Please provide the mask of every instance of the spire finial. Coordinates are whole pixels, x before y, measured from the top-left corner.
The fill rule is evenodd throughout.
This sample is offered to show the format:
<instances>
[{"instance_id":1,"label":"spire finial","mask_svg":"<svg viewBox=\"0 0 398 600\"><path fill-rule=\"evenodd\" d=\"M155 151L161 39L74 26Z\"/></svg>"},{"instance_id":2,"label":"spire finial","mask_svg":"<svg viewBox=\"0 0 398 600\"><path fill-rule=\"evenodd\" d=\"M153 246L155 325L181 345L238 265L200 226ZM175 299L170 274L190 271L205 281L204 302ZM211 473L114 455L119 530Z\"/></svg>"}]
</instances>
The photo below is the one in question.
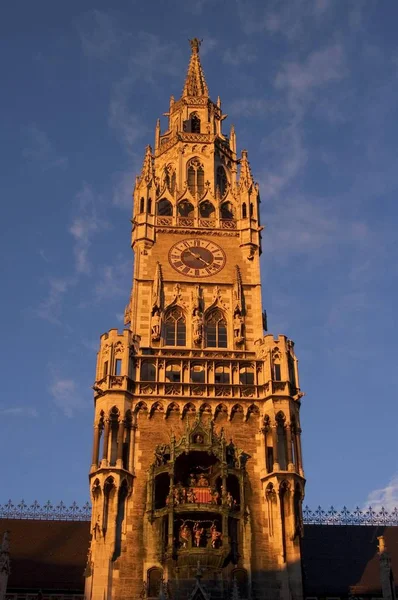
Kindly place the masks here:
<instances>
[{"instance_id":1,"label":"spire finial","mask_svg":"<svg viewBox=\"0 0 398 600\"><path fill-rule=\"evenodd\" d=\"M203 71L200 61L199 50L202 41L197 38L190 39L191 51L191 55L186 78L182 94L182 96L200 96L198 97L208 96L208 90Z\"/></svg>"},{"instance_id":2,"label":"spire finial","mask_svg":"<svg viewBox=\"0 0 398 600\"><path fill-rule=\"evenodd\" d=\"M199 50L203 40L199 40L199 39L195 37L189 41L191 48L192 54L198 54L199 52Z\"/></svg>"}]
</instances>

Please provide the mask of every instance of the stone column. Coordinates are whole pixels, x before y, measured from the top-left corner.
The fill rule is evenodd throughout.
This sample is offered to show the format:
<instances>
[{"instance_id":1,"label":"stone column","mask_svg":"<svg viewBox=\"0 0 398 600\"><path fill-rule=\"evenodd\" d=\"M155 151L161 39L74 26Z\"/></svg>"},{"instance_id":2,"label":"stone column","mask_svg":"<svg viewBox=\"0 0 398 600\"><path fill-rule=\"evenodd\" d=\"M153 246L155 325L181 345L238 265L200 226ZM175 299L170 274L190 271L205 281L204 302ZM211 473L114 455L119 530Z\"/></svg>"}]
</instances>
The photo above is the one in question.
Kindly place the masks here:
<instances>
[{"instance_id":1,"label":"stone column","mask_svg":"<svg viewBox=\"0 0 398 600\"><path fill-rule=\"evenodd\" d=\"M96 467L98 466L99 454L99 448L100 434L101 430L99 424L94 425L94 435L93 446L92 463L92 467Z\"/></svg>"},{"instance_id":2,"label":"stone column","mask_svg":"<svg viewBox=\"0 0 398 600\"><path fill-rule=\"evenodd\" d=\"M297 442L297 463L298 471L301 476L304 476L303 466L302 463L301 442L301 428L297 428L296 436Z\"/></svg>"},{"instance_id":3,"label":"stone column","mask_svg":"<svg viewBox=\"0 0 398 600\"><path fill-rule=\"evenodd\" d=\"M119 422L118 427L117 448L117 459L116 466L120 468L124 465L122 465L123 457L123 445L124 435L125 425L125 421L121 419Z\"/></svg>"},{"instance_id":4,"label":"stone column","mask_svg":"<svg viewBox=\"0 0 398 600\"><path fill-rule=\"evenodd\" d=\"M293 462L292 447L292 436L291 425L292 424L288 423L285 428L286 432L287 454L287 470L289 471L293 471L295 470Z\"/></svg>"},{"instance_id":5,"label":"stone column","mask_svg":"<svg viewBox=\"0 0 398 600\"><path fill-rule=\"evenodd\" d=\"M273 471L278 471L280 470L280 466L278 460L278 443L277 428L277 424L273 424L272 427L272 434L273 446L274 454Z\"/></svg>"},{"instance_id":6,"label":"stone column","mask_svg":"<svg viewBox=\"0 0 398 600\"><path fill-rule=\"evenodd\" d=\"M109 419L105 419L104 436L103 452L102 461L102 466L108 466L108 455L109 439L110 427L110 423Z\"/></svg>"}]
</instances>

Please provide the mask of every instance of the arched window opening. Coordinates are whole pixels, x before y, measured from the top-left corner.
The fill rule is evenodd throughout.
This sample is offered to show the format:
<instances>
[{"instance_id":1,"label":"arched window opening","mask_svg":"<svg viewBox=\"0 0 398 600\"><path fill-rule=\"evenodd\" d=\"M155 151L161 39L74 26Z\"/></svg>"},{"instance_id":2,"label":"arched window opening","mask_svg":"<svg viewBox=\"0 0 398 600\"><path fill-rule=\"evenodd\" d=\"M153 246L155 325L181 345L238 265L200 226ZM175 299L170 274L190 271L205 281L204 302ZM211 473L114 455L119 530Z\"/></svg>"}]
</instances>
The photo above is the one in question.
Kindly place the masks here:
<instances>
[{"instance_id":1,"label":"arched window opening","mask_svg":"<svg viewBox=\"0 0 398 600\"><path fill-rule=\"evenodd\" d=\"M302 491L300 485L296 484L293 498L294 512L295 528L294 537L301 536L303 532L302 521L302 513L301 509L302 499Z\"/></svg>"},{"instance_id":2,"label":"arched window opening","mask_svg":"<svg viewBox=\"0 0 398 600\"><path fill-rule=\"evenodd\" d=\"M165 167L164 174L164 178L166 185L169 190L171 194L174 194L176 185L176 173L172 165L168 165Z\"/></svg>"},{"instance_id":3,"label":"arched window opening","mask_svg":"<svg viewBox=\"0 0 398 600\"><path fill-rule=\"evenodd\" d=\"M200 204L199 209L200 216L203 218L214 218L215 209L213 204L209 201L205 201Z\"/></svg>"},{"instance_id":4,"label":"arched window opening","mask_svg":"<svg viewBox=\"0 0 398 600\"><path fill-rule=\"evenodd\" d=\"M119 412L117 408L113 407L110 412L110 428L111 432L110 449L110 465L112 466L116 464L117 454L118 429L119 427Z\"/></svg>"},{"instance_id":5,"label":"arched window opening","mask_svg":"<svg viewBox=\"0 0 398 600\"><path fill-rule=\"evenodd\" d=\"M152 214L152 199L150 198L148 198L147 203L147 210L148 214Z\"/></svg>"},{"instance_id":6,"label":"arched window opening","mask_svg":"<svg viewBox=\"0 0 398 600\"><path fill-rule=\"evenodd\" d=\"M276 417L277 431L277 443L278 459L279 465L281 470L287 470L287 445L285 423L285 417L282 412L279 412Z\"/></svg>"},{"instance_id":7,"label":"arched window opening","mask_svg":"<svg viewBox=\"0 0 398 600\"><path fill-rule=\"evenodd\" d=\"M285 481L280 484L279 492L280 502L280 511L282 534L282 547L283 551L282 553L284 562L286 559L286 507L287 503L286 501L286 497L288 490L288 485Z\"/></svg>"},{"instance_id":8,"label":"arched window opening","mask_svg":"<svg viewBox=\"0 0 398 600\"><path fill-rule=\"evenodd\" d=\"M182 200L178 205L178 212L179 216L184 217L193 217L194 213L194 206L187 200Z\"/></svg>"},{"instance_id":9,"label":"arched window opening","mask_svg":"<svg viewBox=\"0 0 398 600\"><path fill-rule=\"evenodd\" d=\"M145 209L145 201L143 197L140 200L140 213L144 213Z\"/></svg>"},{"instance_id":10,"label":"arched window opening","mask_svg":"<svg viewBox=\"0 0 398 600\"><path fill-rule=\"evenodd\" d=\"M273 380L276 381L281 381L281 366L279 363L275 362L274 361L273 368Z\"/></svg>"},{"instance_id":11,"label":"arched window opening","mask_svg":"<svg viewBox=\"0 0 398 600\"><path fill-rule=\"evenodd\" d=\"M232 572L232 581L236 580L235 581L238 589L239 597L244 600L248 597L248 578L246 570L242 569L234 569Z\"/></svg>"},{"instance_id":12,"label":"arched window opening","mask_svg":"<svg viewBox=\"0 0 398 600\"><path fill-rule=\"evenodd\" d=\"M204 171L203 166L198 159L194 159L189 163L187 177L188 183L188 187L190 191L193 196L199 195L199 196L203 195L204 191Z\"/></svg>"},{"instance_id":13,"label":"arched window opening","mask_svg":"<svg viewBox=\"0 0 398 600\"><path fill-rule=\"evenodd\" d=\"M196 113L191 113L190 117L191 125L191 132L194 133L200 133L201 126L201 122L198 114Z\"/></svg>"},{"instance_id":14,"label":"arched window opening","mask_svg":"<svg viewBox=\"0 0 398 600\"><path fill-rule=\"evenodd\" d=\"M128 493L128 488L127 483L124 479L119 489L118 498L118 503L116 521L115 544L114 554L113 555L112 560L116 560L120 556L121 552L122 529L122 525L125 517L125 510L126 500Z\"/></svg>"},{"instance_id":15,"label":"arched window opening","mask_svg":"<svg viewBox=\"0 0 398 600\"><path fill-rule=\"evenodd\" d=\"M242 218L245 219L247 218L247 207L246 203L243 203L242 206Z\"/></svg>"},{"instance_id":16,"label":"arched window opening","mask_svg":"<svg viewBox=\"0 0 398 600\"><path fill-rule=\"evenodd\" d=\"M254 368L250 366L243 366L240 368L239 375L239 380L241 384L248 385L253 385L254 383Z\"/></svg>"},{"instance_id":17,"label":"arched window opening","mask_svg":"<svg viewBox=\"0 0 398 600\"><path fill-rule=\"evenodd\" d=\"M230 370L229 366L221 365L217 365L215 371L215 383L218 384L229 384L230 382Z\"/></svg>"},{"instance_id":18,"label":"arched window opening","mask_svg":"<svg viewBox=\"0 0 398 600\"><path fill-rule=\"evenodd\" d=\"M296 380L295 375L294 360L293 358L289 353L288 358L288 362L289 378L290 382L294 388L295 386L296 388Z\"/></svg>"},{"instance_id":19,"label":"arched window opening","mask_svg":"<svg viewBox=\"0 0 398 600\"><path fill-rule=\"evenodd\" d=\"M103 456L104 436L105 415L103 411L101 411L99 420L98 425L98 449L95 456L93 461L95 464L99 464L99 462Z\"/></svg>"},{"instance_id":20,"label":"arched window opening","mask_svg":"<svg viewBox=\"0 0 398 600\"><path fill-rule=\"evenodd\" d=\"M122 458L123 469L129 470L129 451L131 443L131 432L133 424L133 419L132 415L131 410L127 410L125 417L125 439L123 443Z\"/></svg>"},{"instance_id":21,"label":"arched window opening","mask_svg":"<svg viewBox=\"0 0 398 600\"><path fill-rule=\"evenodd\" d=\"M253 218L254 214L254 204L252 203L250 203L250 217Z\"/></svg>"},{"instance_id":22,"label":"arched window opening","mask_svg":"<svg viewBox=\"0 0 398 600\"><path fill-rule=\"evenodd\" d=\"M222 313L219 309L215 309L217 310L212 311L208 317L206 323L206 343L207 347L216 347L227 348L227 331L226 322Z\"/></svg>"},{"instance_id":23,"label":"arched window opening","mask_svg":"<svg viewBox=\"0 0 398 600\"><path fill-rule=\"evenodd\" d=\"M108 527L109 507L111 502L113 498L115 491L115 486L113 477L109 477L105 482L104 487L104 501L103 520L102 527L104 535Z\"/></svg>"},{"instance_id":24,"label":"arched window opening","mask_svg":"<svg viewBox=\"0 0 398 600\"><path fill-rule=\"evenodd\" d=\"M232 203L228 202L226 202L221 205L221 219L226 220L232 220L234 217L233 208Z\"/></svg>"},{"instance_id":25,"label":"arched window opening","mask_svg":"<svg viewBox=\"0 0 398 600\"><path fill-rule=\"evenodd\" d=\"M227 475L227 502L230 506L230 508L239 508L240 504L240 485L238 480L235 475Z\"/></svg>"},{"instance_id":26,"label":"arched window opening","mask_svg":"<svg viewBox=\"0 0 398 600\"><path fill-rule=\"evenodd\" d=\"M178 363L167 363L166 366L165 377L167 382L180 382L181 380L181 365Z\"/></svg>"},{"instance_id":27,"label":"arched window opening","mask_svg":"<svg viewBox=\"0 0 398 600\"><path fill-rule=\"evenodd\" d=\"M219 166L218 168L217 166L216 177L216 188L219 192L220 196L222 197L226 194L228 182L225 170L223 166Z\"/></svg>"},{"instance_id":28,"label":"arched window opening","mask_svg":"<svg viewBox=\"0 0 398 600\"><path fill-rule=\"evenodd\" d=\"M154 500L154 508L158 509L165 508L167 499L170 489L170 477L168 473L162 473L157 475L155 479Z\"/></svg>"},{"instance_id":29,"label":"arched window opening","mask_svg":"<svg viewBox=\"0 0 398 600\"><path fill-rule=\"evenodd\" d=\"M168 200L164 198L157 202L157 215L160 216L172 216L173 214L173 208L172 204Z\"/></svg>"},{"instance_id":30,"label":"arched window opening","mask_svg":"<svg viewBox=\"0 0 398 600\"><path fill-rule=\"evenodd\" d=\"M186 324L184 315L181 309L175 307L166 314L164 328L165 326L165 333L164 337L166 346L186 346Z\"/></svg>"},{"instance_id":31,"label":"arched window opening","mask_svg":"<svg viewBox=\"0 0 398 600\"><path fill-rule=\"evenodd\" d=\"M162 570L156 567L154 567L150 569L149 568L147 578L148 576L147 587L147 594L148 598L159 598L160 589L162 582Z\"/></svg>"},{"instance_id":32,"label":"arched window opening","mask_svg":"<svg viewBox=\"0 0 398 600\"><path fill-rule=\"evenodd\" d=\"M144 360L141 364L141 381L155 381L156 379L156 364L154 361L148 360Z\"/></svg>"},{"instance_id":33,"label":"arched window opening","mask_svg":"<svg viewBox=\"0 0 398 600\"><path fill-rule=\"evenodd\" d=\"M190 381L193 383L205 383L205 370L203 365L199 364L192 364L190 368Z\"/></svg>"}]
</instances>

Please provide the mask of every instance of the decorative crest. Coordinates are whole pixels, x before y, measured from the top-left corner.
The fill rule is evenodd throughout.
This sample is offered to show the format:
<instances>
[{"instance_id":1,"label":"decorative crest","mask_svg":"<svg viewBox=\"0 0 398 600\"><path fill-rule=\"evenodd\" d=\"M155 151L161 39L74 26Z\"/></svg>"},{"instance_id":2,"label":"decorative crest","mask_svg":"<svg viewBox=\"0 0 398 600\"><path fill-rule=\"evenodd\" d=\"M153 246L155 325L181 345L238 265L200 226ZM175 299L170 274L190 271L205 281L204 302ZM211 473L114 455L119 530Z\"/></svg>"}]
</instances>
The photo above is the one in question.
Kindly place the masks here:
<instances>
[{"instance_id":1,"label":"decorative crest","mask_svg":"<svg viewBox=\"0 0 398 600\"><path fill-rule=\"evenodd\" d=\"M199 57L199 49L202 41L197 38L193 38L190 42L192 52L189 64L186 78L182 94L182 96L192 96L201 97L209 95L208 89L204 74Z\"/></svg>"}]
</instances>

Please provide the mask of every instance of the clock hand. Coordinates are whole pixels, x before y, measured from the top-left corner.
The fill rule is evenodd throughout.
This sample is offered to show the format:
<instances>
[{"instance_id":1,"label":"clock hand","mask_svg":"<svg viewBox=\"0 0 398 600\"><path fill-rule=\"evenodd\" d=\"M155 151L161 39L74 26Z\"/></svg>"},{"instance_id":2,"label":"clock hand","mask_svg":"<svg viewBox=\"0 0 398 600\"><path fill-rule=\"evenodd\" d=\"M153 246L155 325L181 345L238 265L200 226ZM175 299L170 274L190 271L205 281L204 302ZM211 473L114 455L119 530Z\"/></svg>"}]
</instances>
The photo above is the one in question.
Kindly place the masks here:
<instances>
[{"instance_id":1,"label":"clock hand","mask_svg":"<svg viewBox=\"0 0 398 600\"><path fill-rule=\"evenodd\" d=\"M208 267L210 266L210 263L209 263L199 255L195 253L189 249L187 249L189 254L195 258L199 260L203 263Z\"/></svg>"}]
</instances>

